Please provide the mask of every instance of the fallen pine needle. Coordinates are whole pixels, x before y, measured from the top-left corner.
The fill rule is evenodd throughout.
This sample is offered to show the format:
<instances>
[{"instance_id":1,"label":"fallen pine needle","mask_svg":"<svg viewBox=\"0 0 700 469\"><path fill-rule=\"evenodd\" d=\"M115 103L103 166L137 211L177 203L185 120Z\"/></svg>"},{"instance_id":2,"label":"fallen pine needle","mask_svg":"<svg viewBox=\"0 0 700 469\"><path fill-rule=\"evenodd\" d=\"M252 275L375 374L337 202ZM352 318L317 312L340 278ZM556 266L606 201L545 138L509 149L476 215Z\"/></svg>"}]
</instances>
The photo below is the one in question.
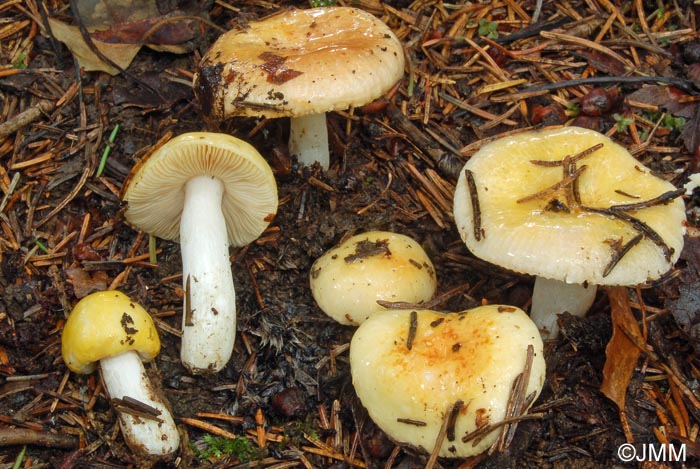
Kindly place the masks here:
<instances>
[{"instance_id":1,"label":"fallen pine needle","mask_svg":"<svg viewBox=\"0 0 700 469\"><path fill-rule=\"evenodd\" d=\"M236 435L219 427L197 419L185 417L181 417L180 421L186 424L199 429L204 430L212 434L226 438L231 439L235 439L239 437Z\"/></svg>"}]
</instances>

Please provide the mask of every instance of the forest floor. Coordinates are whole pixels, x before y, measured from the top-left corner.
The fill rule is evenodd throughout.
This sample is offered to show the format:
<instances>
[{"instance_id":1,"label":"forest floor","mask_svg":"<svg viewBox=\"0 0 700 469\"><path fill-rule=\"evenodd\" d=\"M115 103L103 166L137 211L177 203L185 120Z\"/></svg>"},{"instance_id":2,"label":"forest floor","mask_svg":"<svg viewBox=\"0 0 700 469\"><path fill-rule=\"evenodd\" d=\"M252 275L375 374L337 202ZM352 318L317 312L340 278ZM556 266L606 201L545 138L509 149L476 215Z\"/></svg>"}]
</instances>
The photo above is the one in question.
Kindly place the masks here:
<instances>
[{"instance_id":1,"label":"forest floor","mask_svg":"<svg viewBox=\"0 0 700 469\"><path fill-rule=\"evenodd\" d=\"M373 106L328 113L332 158L329 170L299 165L287 155L287 119L234 118L214 126L201 112L190 83L200 58L220 33L288 7L308 8L308 1L160 2L147 27L171 25L162 38L140 30L120 35L120 23L143 2L111 2L113 27L103 35L146 43L120 73L88 71L53 33L58 24L79 26L72 4L61 0L4 1L0 15L0 467L285 467L458 468L591 468L624 466L617 449L626 442L640 449L668 443L685 450L686 466L698 466L700 418L699 299L700 245L698 195L684 195L688 221L685 247L674 269L657 282L625 289L620 303L620 289L601 289L587 317L561 316L562 335L545 343L547 374L543 390L530 412L539 416L522 421L509 448L465 460L429 459L430 454L391 442L368 418L351 385L347 348L355 328L335 323L318 309L309 290L309 267L321 254L351 234L380 229L407 234L421 243L434 263L439 283L436 310L459 311L488 302L528 308L534 278L488 264L469 253L454 225L451 200L460 168L484 144L499 137L542 126L578 125L606 133L662 178L681 188L700 165L700 41L697 35L699 6L689 0L616 2L593 0L459 2L362 0L345 3L367 10L387 23L404 45L408 65L402 82ZM237 338L233 358L221 373L202 376L189 374L179 360L183 291L179 244L156 239L156 263L150 262L149 236L126 223L119 195L124 181L145 150L169 135L202 130L224 131L253 144L274 168L280 200L278 214L257 241L231 252L238 307ZM77 375L68 371L61 357L61 330L72 307L89 292L117 288L145 306L155 319L164 346L148 369L168 400L184 440L170 460L145 462L127 448L98 374ZM631 349L611 340L621 311L639 327ZM633 358L630 377L606 375L604 367Z\"/></svg>"}]
</instances>

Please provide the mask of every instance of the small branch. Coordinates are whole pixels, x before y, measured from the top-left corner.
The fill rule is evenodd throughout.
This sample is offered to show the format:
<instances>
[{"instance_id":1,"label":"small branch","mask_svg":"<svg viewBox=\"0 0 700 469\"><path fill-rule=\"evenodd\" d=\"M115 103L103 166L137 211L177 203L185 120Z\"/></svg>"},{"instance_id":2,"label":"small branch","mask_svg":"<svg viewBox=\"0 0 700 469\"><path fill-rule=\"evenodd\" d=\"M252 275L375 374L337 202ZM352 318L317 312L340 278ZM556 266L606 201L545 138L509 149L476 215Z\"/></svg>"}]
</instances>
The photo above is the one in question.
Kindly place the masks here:
<instances>
[{"instance_id":1,"label":"small branch","mask_svg":"<svg viewBox=\"0 0 700 469\"><path fill-rule=\"evenodd\" d=\"M691 81L672 77L654 76L631 76L615 77L600 76L593 77L560 81L543 85L530 87L509 96L509 100L519 99L518 95L521 95L556 90L564 88L589 85L616 84L631 84L660 83L681 88L686 91L695 90L695 84Z\"/></svg>"},{"instance_id":2,"label":"small branch","mask_svg":"<svg viewBox=\"0 0 700 469\"><path fill-rule=\"evenodd\" d=\"M596 151L603 147L604 143L599 143L585 149L578 153L570 156L566 156L561 160L530 160L530 164L531 163L538 166L548 167L552 167L563 166L567 160L574 164L584 158L590 155Z\"/></svg>"},{"instance_id":3,"label":"small branch","mask_svg":"<svg viewBox=\"0 0 700 469\"><path fill-rule=\"evenodd\" d=\"M613 249L613 255L610 261L603 271L603 278L607 277L614 268L619 262L629 251L633 247L639 243L643 239L643 235L644 234L640 233L625 244L625 245L618 249Z\"/></svg>"},{"instance_id":4,"label":"small branch","mask_svg":"<svg viewBox=\"0 0 700 469\"><path fill-rule=\"evenodd\" d=\"M409 329L406 344L407 350L412 350L413 342L415 338L418 324L417 319L417 312L412 310L410 314L409 325Z\"/></svg>"},{"instance_id":5,"label":"small branch","mask_svg":"<svg viewBox=\"0 0 700 469\"><path fill-rule=\"evenodd\" d=\"M561 189L573 184L580 175L586 168L586 166L582 166L569 175L565 175L563 179L549 187L528 196L523 197L517 200L516 203L523 203L538 199L554 193Z\"/></svg>"},{"instance_id":6,"label":"small branch","mask_svg":"<svg viewBox=\"0 0 700 469\"><path fill-rule=\"evenodd\" d=\"M6 446L29 445L34 445L42 447L67 448L76 448L79 444L78 438L74 436L63 433L53 433L46 431L16 428L0 428L0 447Z\"/></svg>"},{"instance_id":7,"label":"small branch","mask_svg":"<svg viewBox=\"0 0 700 469\"><path fill-rule=\"evenodd\" d=\"M661 249L667 261L669 261L673 252L658 233L647 224L627 213L617 210L581 206L579 207L582 211L609 216L623 221L631 225L634 229L643 234Z\"/></svg>"},{"instance_id":8,"label":"small branch","mask_svg":"<svg viewBox=\"0 0 700 469\"><path fill-rule=\"evenodd\" d=\"M473 174L469 169L465 169L465 174L467 185L469 191L473 215L473 233L476 241L480 241L482 239L481 212L477 189Z\"/></svg>"},{"instance_id":9,"label":"small branch","mask_svg":"<svg viewBox=\"0 0 700 469\"><path fill-rule=\"evenodd\" d=\"M455 156L447 152L442 151L437 144L407 118L396 105L389 103L385 109L392 125L396 126L400 132L404 134L405 138L412 143L421 151L428 155L442 172L448 176L457 179L460 170L464 164Z\"/></svg>"},{"instance_id":10,"label":"small branch","mask_svg":"<svg viewBox=\"0 0 700 469\"><path fill-rule=\"evenodd\" d=\"M633 211L651 207L653 206L666 204L678 197L682 196L685 192L685 188L679 188L679 189L668 191L654 198L644 201L626 204L614 205L609 207L610 210L623 211Z\"/></svg>"},{"instance_id":11,"label":"small branch","mask_svg":"<svg viewBox=\"0 0 700 469\"><path fill-rule=\"evenodd\" d=\"M43 100L37 104L9 119L0 125L0 140L1 140L33 122L41 116L53 110L55 106L54 102Z\"/></svg>"}]
</instances>

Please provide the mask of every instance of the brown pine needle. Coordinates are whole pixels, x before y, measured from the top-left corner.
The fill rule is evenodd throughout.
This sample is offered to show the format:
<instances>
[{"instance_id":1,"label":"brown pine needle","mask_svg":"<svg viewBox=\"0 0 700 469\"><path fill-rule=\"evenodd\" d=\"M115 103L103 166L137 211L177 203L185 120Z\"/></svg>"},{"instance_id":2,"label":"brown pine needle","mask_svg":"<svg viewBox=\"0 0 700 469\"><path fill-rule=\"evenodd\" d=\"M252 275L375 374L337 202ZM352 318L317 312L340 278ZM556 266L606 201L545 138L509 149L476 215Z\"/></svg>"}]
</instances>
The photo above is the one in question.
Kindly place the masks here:
<instances>
[{"instance_id":1,"label":"brown pine needle","mask_svg":"<svg viewBox=\"0 0 700 469\"><path fill-rule=\"evenodd\" d=\"M230 439L235 439L239 436L219 427L201 420L196 419L187 417L183 417L179 419L181 422L193 427L203 430L214 435Z\"/></svg>"}]
</instances>

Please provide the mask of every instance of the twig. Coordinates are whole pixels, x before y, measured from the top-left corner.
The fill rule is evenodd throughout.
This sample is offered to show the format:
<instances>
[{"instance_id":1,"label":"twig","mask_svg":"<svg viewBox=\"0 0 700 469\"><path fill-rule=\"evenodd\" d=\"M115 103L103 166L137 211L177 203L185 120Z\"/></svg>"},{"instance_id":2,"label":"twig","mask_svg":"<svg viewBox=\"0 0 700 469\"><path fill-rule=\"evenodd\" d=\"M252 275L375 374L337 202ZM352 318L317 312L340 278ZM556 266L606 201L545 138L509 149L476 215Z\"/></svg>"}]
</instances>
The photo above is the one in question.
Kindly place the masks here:
<instances>
[{"instance_id":1,"label":"twig","mask_svg":"<svg viewBox=\"0 0 700 469\"><path fill-rule=\"evenodd\" d=\"M393 302L382 300L377 300L377 304L388 309L435 309L435 307L445 302L454 296L470 288L470 284L462 284L442 294L437 296L426 302L410 303L401 301Z\"/></svg>"},{"instance_id":2,"label":"twig","mask_svg":"<svg viewBox=\"0 0 700 469\"><path fill-rule=\"evenodd\" d=\"M74 436L63 433L53 433L46 431L16 428L10 428L0 427L0 447L6 446L27 445L34 445L42 447L67 448L73 448L78 447L79 443L78 439Z\"/></svg>"},{"instance_id":3,"label":"twig","mask_svg":"<svg viewBox=\"0 0 700 469\"><path fill-rule=\"evenodd\" d=\"M463 164L457 157L448 152L442 151L435 142L427 136L404 115L398 107L390 102L385 109L392 124L397 126L400 132L404 134L406 139L413 143L418 149L427 154L431 159L443 173L454 179L458 177Z\"/></svg>"},{"instance_id":4,"label":"twig","mask_svg":"<svg viewBox=\"0 0 700 469\"><path fill-rule=\"evenodd\" d=\"M516 200L516 203L523 203L542 198L569 186L575 182L580 175L586 168L586 166L582 166L570 175L565 175L563 179L552 185L535 193Z\"/></svg>"},{"instance_id":5,"label":"twig","mask_svg":"<svg viewBox=\"0 0 700 469\"><path fill-rule=\"evenodd\" d=\"M460 399L456 403L452 404L446 409L441 427L436 438L432 451L428 460L425 465L425 469L432 469L436 463L444 440L446 438L449 425L455 408L459 409L464 404Z\"/></svg>"},{"instance_id":6,"label":"twig","mask_svg":"<svg viewBox=\"0 0 700 469\"><path fill-rule=\"evenodd\" d=\"M42 101L0 124L0 140L23 128L37 119L44 114L50 112L54 109L55 105L52 101L43 100Z\"/></svg>"},{"instance_id":7,"label":"twig","mask_svg":"<svg viewBox=\"0 0 700 469\"><path fill-rule=\"evenodd\" d=\"M625 245L618 249L614 249L611 259L608 264L605 268L602 274L603 278L607 277L614 268L619 262L629 251L633 247L639 243L643 238L643 234L640 233L625 244Z\"/></svg>"},{"instance_id":8,"label":"twig","mask_svg":"<svg viewBox=\"0 0 700 469\"><path fill-rule=\"evenodd\" d=\"M219 427L197 419L185 417L179 419L181 422L193 427L198 428L214 435L230 439L235 439L239 436Z\"/></svg>"},{"instance_id":9,"label":"twig","mask_svg":"<svg viewBox=\"0 0 700 469\"><path fill-rule=\"evenodd\" d=\"M648 200L633 203L625 204L613 205L609 207L610 210L625 211L633 211L646 208L653 206L666 204L675 199L685 194L686 190L685 188L681 188L674 190L665 192L658 196Z\"/></svg>"},{"instance_id":10,"label":"twig","mask_svg":"<svg viewBox=\"0 0 700 469\"><path fill-rule=\"evenodd\" d=\"M534 392L529 395L526 395L530 380L532 365L534 358L534 348L532 344L528 344L525 363L522 371L516 378L513 383L509 400L506 409L505 420L515 418L525 414L530 405L534 400L536 393ZM500 452L504 451L510 444L514 435L517 426L517 422L513 422L505 425L498 441L497 447Z\"/></svg>"},{"instance_id":11,"label":"twig","mask_svg":"<svg viewBox=\"0 0 700 469\"><path fill-rule=\"evenodd\" d=\"M473 431L462 437L461 441L464 443L471 441L480 439L497 428L502 428L501 434L489 451L497 450L502 451L508 447L512 440L518 422L528 419L542 418L544 414L539 413L527 414L526 413L535 396L534 392L529 395L525 395L529 384L532 365L534 358L534 349L532 345L528 345L526 358L523 370L514 380L512 385L503 419L499 422L493 423L486 423L478 427Z\"/></svg>"},{"instance_id":12,"label":"twig","mask_svg":"<svg viewBox=\"0 0 700 469\"><path fill-rule=\"evenodd\" d=\"M477 189L472 170L465 169L465 176L468 190L469 190L472 209L473 225L473 234L476 241L480 241L484 235L481 224L481 212Z\"/></svg>"},{"instance_id":13,"label":"twig","mask_svg":"<svg viewBox=\"0 0 700 469\"><path fill-rule=\"evenodd\" d=\"M413 342L415 338L418 324L417 319L417 311L413 310L410 314L409 325L409 329L407 338L406 342L406 346L408 350L412 350Z\"/></svg>"},{"instance_id":14,"label":"twig","mask_svg":"<svg viewBox=\"0 0 700 469\"><path fill-rule=\"evenodd\" d=\"M602 208L587 207L583 205L579 207L582 211L609 216L623 221L629 224L637 231L642 233L662 250L663 253L666 260L670 260L673 250L667 245L663 239L655 230L645 223L629 214L621 211Z\"/></svg>"},{"instance_id":15,"label":"twig","mask_svg":"<svg viewBox=\"0 0 700 469\"><path fill-rule=\"evenodd\" d=\"M590 155L594 152L603 147L604 143L598 143L576 154L570 156L566 156L561 160L530 160L530 164L531 163L538 166L549 167L564 166L567 161L572 164L577 162L586 157Z\"/></svg>"},{"instance_id":16,"label":"twig","mask_svg":"<svg viewBox=\"0 0 700 469\"><path fill-rule=\"evenodd\" d=\"M162 424L163 420L158 417L162 412L158 409L143 402L128 396L121 398L115 398L111 399L111 403L115 410L158 422Z\"/></svg>"},{"instance_id":17,"label":"twig","mask_svg":"<svg viewBox=\"0 0 700 469\"><path fill-rule=\"evenodd\" d=\"M520 99L522 95L547 91L551 91L564 88L574 87L588 85L615 84L632 84L655 83L660 83L681 88L686 91L690 91L696 88L694 82L687 80L673 77L655 76L628 76L618 77L599 76L559 81L538 86L529 87L517 93L507 95L509 101Z\"/></svg>"},{"instance_id":18,"label":"twig","mask_svg":"<svg viewBox=\"0 0 700 469\"><path fill-rule=\"evenodd\" d=\"M105 148L97 170L95 176L97 179L101 176L107 161L108 156L111 150L112 145L119 129L119 124L116 124L109 136L107 144Z\"/></svg>"}]
</instances>

